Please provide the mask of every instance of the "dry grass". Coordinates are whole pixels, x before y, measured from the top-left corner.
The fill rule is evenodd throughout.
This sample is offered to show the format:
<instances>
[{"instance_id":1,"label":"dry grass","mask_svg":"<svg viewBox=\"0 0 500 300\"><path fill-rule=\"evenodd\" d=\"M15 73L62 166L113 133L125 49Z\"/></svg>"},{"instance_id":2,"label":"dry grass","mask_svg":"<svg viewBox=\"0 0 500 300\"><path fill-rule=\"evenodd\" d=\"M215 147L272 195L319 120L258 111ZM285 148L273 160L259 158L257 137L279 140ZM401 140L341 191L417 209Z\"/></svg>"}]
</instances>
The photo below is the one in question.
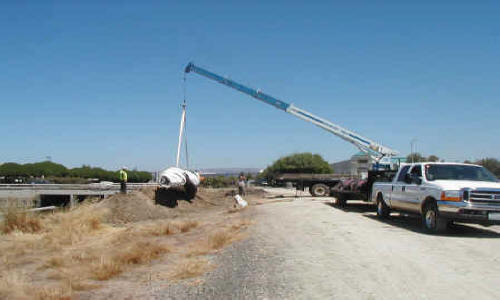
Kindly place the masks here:
<instances>
[{"instance_id":1,"label":"dry grass","mask_svg":"<svg viewBox=\"0 0 500 300\"><path fill-rule=\"evenodd\" d=\"M2 231L5 235L14 231L18 231L26 233L35 233L41 231L42 227L41 221L38 215L34 213L26 211L27 207L23 207L21 208L11 204L10 203L7 207L3 208L1 212L3 216L3 221L0 227L1 233Z\"/></svg>"},{"instance_id":2,"label":"dry grass","mask_svg":"<svg viewBox=\"0 0 500 300\"><path fill-rule=\"evenodd\" d=\"M248 219L242 219L230 224L226 225L227 227L219 230L209 236L203 240L195 242L188 247L189 250L184 255L189 258L208 254L218 250L234 242L243 238L241 230L252 224L252 221Z\"/></svg>"},{"instance_id":3,"label":"dry grass","mask_svg":"<svg viewBox=\"0 0 500 300\"><path fill-rule=\"evenodd\" d=\"M160 244L151 242L138 242L118 253L113 256L113 260L123 265L137 264L141 264L148 263L157 258L164 253L170 252L169 248Z\"/></svg>"},{"instance_id":4,"label":"dry grass","mask_svg":"<svg viewBox=\"0 0 500 300\"><path fill-rule=\"evenodd\" d=\"M72 299L72 291L70 287L64 286L58 286L56 287L46 287L38 288L33 294L33 299L42 300L68 300Z\"/></svg>"},{"instance_id":5,"label":"dry grass","mask_svg":"<svg viewBox=\"0 0 500 300\"><path fill-rule=\"evenodd\" d=\"M127 272L133 271L137 266L148 264L169 252L173 252L172 257L179 257L179 260L164 261L168 269L166 279L182 279L195 277L204 273L212 267L202 255L213 253L225 246L241 238L241 231L249 222L239 220L240 216L236 214L228 215L224 213L232 202L219 206L210 206L211 211L207 211L207 205L203 203L195 203L194 209L186 205L170 212L168 218L158 219L158 215L151 213L152 219L144 219L144 213L138 221L126 223L113 223L110 214L118 214L112 209L94 201L79 206L75 209L59 211L53 214L32 214L12 209L0 225L0 231L8 228L0 238L0 299L68 299L84 291L104 286L106 281ZM221 203L226 203L220 200L212 200ZM101 282L98 286L95 279Z\"/></svg>"},{"instance_id":6,"label":"dry grass","mask_svg":"<svg viewBox=\"0 0 500 300\"><path fill-rule=\"evenodd\" d=\"M73 291L83 291L95 289L100 287L100 285L90 283L86 283L84 280L80 279L74 279L69 281L69 285Z\"/></svg>"},{"instance_id":7,"label":"dry grass","mask_svg":"<svg viewBox=\"0 0 500 300\"><path fill-rule=\"evenodd\" d=\"M170 235L180 232L180 229L178 224L173 222L158 222L157 224L153 224L152 226L144 228L145 231L150 234L155 236Z\"/></svg>"},{"instance_id":8,"label":"dry grass","mask_svg":"<svg viewBox=\"0 0 500 300\"><path fill-rule=\"evenodd\" d=\"M203 274L212 268L208 261L204 258L194 258L182 262L177 265L171 275L170 278L175 280L179 280L197 277Z\"/></svg>"},{"instance_id":9,"label":"dry grass","mask_svg":"<svg viewBox=\"0 0 500 300\"><path fill-rule=\"evenodd\" d=\"M46 263L41 267L43 268L58 268L62 267L65 263L63 258L59 256L54 256L50 258L49 258Z\"/></svg>"},{"instance_id":10,"label":"dry grass","mask_svg":"<svg viewBox=\"0 0 500 300\"><path fill-rule=\"evenodd\" d=\"M188 220L181 222L179 225L180 230L184 233L189 231L194 228L195 228L199 225L198 221L192 220Z\"/></svg>"},{"instance_id":11,"label":"dry grass","mask_svg":"<svg viewBox=\"0 0 500 300\"><path fill-rule=\"evenodd\" d=\"M208 242L210 246L210 248L216 250L221 248L230 242L233 235L231 231L223 230L221 230L209 236L209 238Z\"/></svg>"},{"instance_id":12,"label":"dry grass","mask_svg":"<svg viewBox=\"0 0 500 300\"><path fill-rule=\"evenodd\" d=\"M14 272L4 272L0 278L0 299L26 299L49 300L54 300L71 299L72 292L70 287L62 285L60 286L49 286L33 288L31 281L26 275Z\"/></svg>"},{"instance_id":13,"label":"dry grass","mask_svg":"<svg viewBox=\"0 0 500 300\"><path fill-rule=\"evenodd\" d=\"M0 299L28 299L28 295L27 290L28 282L27 277L23 274L18 273L14 272L3 272L0 276Z\"/></svg>"},{"instance_id":14,"label":"dry grass","mask_svg":"<svg viewBox=\"0 0 500 300\"><path fill-rule=\"evenodd\" d=\"M57 250L64 246L73 245L99 232L104 226L101 221L109 212L103 209L96 209L89 205L82 205L75 209L56 213L45 218L43 223L44 231L44 237L43 241L46 248Z\"/></svg>"},{"instance_id":15,"label":"dry grass","mask_svg":"<svg viewBox=\"0 0 500 300\"><path fill-rule=\"evenodd\" d=\"M98 280L107 280L120 274L123 272L123 265L117 263L113 260L108 260L103 258L100 262L92 264L91 266L91 270L92 278Z\"/></svg>"},{"instance_id":16,"label":"dry grass","mask_svg":"<svg viewBox=\"0 0 500 300\"><path fill-rule=\"evenodd\" d=\"M122 245L126 247L121 250L114 248L108 252L106 257L102 256L99 262L95 262L91 265L90 270L93 278L99 280L107 280L120 274L126 270L128 266L148 263L155 259L159 258L161 255L170 251L168 247L157 243L140 241L128 246Z\"/></svg>"}]
</instances>

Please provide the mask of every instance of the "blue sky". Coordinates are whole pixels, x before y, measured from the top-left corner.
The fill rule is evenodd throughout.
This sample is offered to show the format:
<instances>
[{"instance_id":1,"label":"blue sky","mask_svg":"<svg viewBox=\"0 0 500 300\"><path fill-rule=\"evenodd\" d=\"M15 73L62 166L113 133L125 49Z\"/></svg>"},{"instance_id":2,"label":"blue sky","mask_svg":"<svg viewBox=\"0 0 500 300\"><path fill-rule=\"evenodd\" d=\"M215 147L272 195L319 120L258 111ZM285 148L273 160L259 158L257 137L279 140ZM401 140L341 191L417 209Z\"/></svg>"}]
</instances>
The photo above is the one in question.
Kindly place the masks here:
<instances>
[{"instance_id":1,"label":"blue sky","mask_svg":"<svg viewBox=\"0 0 500 300\"><path fill-rule=\"evenodd\" d=\"M0 161L33 162L51 156L53 160L71 166L84 164L113 168L125 165L153 171L174 163L181 103L183 96L183 67L191 61L303 108L406 154L410 151L410 139L417 138L417 151L453 160L500 157L499 119L500 110L500 5L497 1L345 1L49 1L0 1ZM295 152L315 152L332 162L347 158L357 151L353 146L323 130L230 89L193 74L187 76L188 136L191 164L196 167L264 167L283 155Z\"/></svg>"}]
</instances>

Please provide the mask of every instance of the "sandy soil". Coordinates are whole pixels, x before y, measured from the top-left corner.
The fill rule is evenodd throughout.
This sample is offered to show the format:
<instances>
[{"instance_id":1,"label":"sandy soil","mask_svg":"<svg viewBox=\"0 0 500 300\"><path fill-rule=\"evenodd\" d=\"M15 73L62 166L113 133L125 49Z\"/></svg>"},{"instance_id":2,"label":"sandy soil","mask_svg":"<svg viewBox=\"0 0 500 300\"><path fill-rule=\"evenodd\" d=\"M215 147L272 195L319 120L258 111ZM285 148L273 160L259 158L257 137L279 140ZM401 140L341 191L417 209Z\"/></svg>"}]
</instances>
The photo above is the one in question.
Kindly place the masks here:
<instances>
[{"instance_id":1,"label":"sandy soil","mask_svg":"<svg viewBox=\"0 0 500 300\"><path fill-rule=\"evenodd\" d=\"M215 258L214 263L221 267L206 275L199 284L193 285L182 283L155 290L150 296L157 299L170 298L250 299L333 299L426 299L430 298L449 299L497 299L500 292L500 226L486 227L471 225L457 225L444 235L433 236L423 233L419 219L395 214L387 221L378 221L371 206L361 203L354 203L342 210L329 205L330 199L299 197L256 206L255 211L255 225L250 228L252 235L249 239L231 246ZM270 191L275 194L287 194L291 196L296 193L279 189Z\"/></svg>"}]
</instances>

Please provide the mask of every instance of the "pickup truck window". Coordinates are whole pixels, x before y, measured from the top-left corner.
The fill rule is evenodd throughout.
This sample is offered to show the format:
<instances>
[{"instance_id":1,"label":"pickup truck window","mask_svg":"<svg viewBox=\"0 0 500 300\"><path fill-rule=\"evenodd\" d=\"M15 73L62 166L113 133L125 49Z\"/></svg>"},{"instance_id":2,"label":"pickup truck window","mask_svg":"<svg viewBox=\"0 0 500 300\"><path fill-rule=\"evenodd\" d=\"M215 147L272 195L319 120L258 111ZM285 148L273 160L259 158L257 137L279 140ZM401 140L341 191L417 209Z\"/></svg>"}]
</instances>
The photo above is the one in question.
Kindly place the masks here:
<instances>
[{"instance_id":1,"label":"pickup truck window","mask_svg":"<svg viewBox=\"0 0 500 300\"><path fill-rule=\"evenodd\" d=\"M406 166L402 167L397 179L398 182L405 182L405 177L407 173L409 168L411 167L409 166Z\"/></svg>"},{"instance_id":2,"label":"pickup truck window","mask_svg":"<svg viewBox=\"0 0 500 300\"><path fill-rule=\"evenodd\" d=\"M415 165L411 171L411 175L418 176L416 177L422 176L422 170L420 165L417 165L416 167Z\"/></svg>"},{"instance_id":3,"label":"pickup truck window","mask_svg":"<svg viewBox=\"0 0 500 300\"><path fill-rule=\"evenodd\" d=\"M430 164L425 166L425 173L427 180L431 181L438 180L462 180L481 181L498 182L497 178L484 167L463 165Z\"/></svg>"}]
</instances>

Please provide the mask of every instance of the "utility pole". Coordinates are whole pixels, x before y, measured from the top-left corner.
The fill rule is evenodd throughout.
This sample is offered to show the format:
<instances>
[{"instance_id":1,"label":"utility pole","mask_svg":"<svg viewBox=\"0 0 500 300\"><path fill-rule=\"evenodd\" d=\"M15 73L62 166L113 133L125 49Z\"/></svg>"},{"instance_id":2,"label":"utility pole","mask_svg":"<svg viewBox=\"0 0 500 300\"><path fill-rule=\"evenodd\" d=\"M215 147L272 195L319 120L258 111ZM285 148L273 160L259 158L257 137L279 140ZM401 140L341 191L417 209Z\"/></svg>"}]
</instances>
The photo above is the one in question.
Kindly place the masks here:
<instances>
[{"instance_id":1,"label":"utility pole","mask_svg":"<svg viewBox=\"0 0 500 300\"><path fill-rule=\"evenodd\" d=\"M411 155L410 153L411 160L412 165L414 162L414 144L415 146L415 153L416 151L416 144L417 140L418 139L414 138L410 141L411 149Z\"/></svg>"}]
</instances>

